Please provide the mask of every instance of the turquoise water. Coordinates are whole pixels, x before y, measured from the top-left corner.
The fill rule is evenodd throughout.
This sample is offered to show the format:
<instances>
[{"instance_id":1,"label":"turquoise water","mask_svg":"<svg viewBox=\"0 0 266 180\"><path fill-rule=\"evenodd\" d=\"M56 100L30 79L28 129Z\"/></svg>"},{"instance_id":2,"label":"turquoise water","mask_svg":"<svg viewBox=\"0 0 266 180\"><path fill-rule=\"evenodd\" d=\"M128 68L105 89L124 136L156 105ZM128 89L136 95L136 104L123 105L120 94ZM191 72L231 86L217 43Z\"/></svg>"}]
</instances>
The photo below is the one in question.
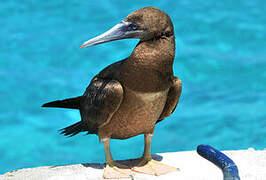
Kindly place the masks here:
<instances>
[{"instance_id":1,"label":"turquoise water","mask_svg":"<svg viewBox=\"0 0 266 180\"><path fill-rule=\"evenodd\" d=\"M184 0L176 1L172 0L148 3L140 1L126 1L120 0L110 1L102 0L94 1L64 0L50 1L26 1L2 0L0 6L0 110L0 173L20 168L48 165L58 165L87 162L104 162L104 149L95 135L87 136L80 134L70 139L58 134L57 130L72 124L80 120L79 112L74 110L52 109L45 109L39 108L43 103L54 100L81 95L94 75L106 66L129 55L136 44L138 40L122 40L84 49L79 49L80 45L88 39L105 31L123 19L129 13L139 8L147 6L155 6L167 12L171 17L175 26L177 50L174 66L175 75L183 81L183 91L179 106L171 117L162 122L156 127L152 145L152 153L175 151L195 150L197 145L204 143L209 144L221 150L254 148L259 149L266 149L266 53L265 49L266 45L266 1L260 0L210 1ZM114 140L110 143L113 155L116 159L134 158L141 155L143 148L143 136L138 136L124 141Z\"/></svg>"}]
</instances>

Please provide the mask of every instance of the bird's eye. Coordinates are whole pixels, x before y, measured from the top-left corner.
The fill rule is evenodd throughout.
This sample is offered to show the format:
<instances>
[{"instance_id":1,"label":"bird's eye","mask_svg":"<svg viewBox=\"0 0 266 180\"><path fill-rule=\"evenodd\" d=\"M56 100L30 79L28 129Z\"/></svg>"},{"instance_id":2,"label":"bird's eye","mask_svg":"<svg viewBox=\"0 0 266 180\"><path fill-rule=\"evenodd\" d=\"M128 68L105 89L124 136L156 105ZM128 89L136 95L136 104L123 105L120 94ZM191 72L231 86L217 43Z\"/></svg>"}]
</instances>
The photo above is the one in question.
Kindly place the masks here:
<instances>
[{"instance_id":1,"label":"bird's eye","mask_svg":"<svg viewBox=\"0 0 266 180\"><path fill-rule=\"evenodd\" d=\"M128 27L129 32L130 31L139 29L138 28L138 25L135 23L131 23Z\"/></svg>"}]
</instances>

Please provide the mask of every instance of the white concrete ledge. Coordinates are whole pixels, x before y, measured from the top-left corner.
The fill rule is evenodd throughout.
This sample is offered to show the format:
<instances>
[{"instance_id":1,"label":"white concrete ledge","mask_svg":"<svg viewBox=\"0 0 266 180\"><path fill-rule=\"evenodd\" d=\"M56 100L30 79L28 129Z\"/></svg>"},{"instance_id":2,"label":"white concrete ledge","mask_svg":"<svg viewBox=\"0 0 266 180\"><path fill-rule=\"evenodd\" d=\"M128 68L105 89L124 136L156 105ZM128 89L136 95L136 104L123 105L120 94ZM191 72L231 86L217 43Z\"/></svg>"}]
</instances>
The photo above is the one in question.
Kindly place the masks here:
<instances>
[{"instance_id":1,"label":"white concrete ledge","mask_svg":"<svg viewBox=\"0 0 266 180\"><path fill-rule=\"evenodd\" d=\"M137 180L166 179L189 180L222 180L223 178L222 171L217 167L210 162L198 155L196 151L185 151L187 152L164 153L153 155L153 158L159 160L164 163L177 167L181 170L180 171L157 177L148 175L137 174L133 178ZM33 168L22 169L8 172L0 176L0 180L98 180L102 179L104 164L89 163L87 164L83 164L59 166L48 166ZM227 151L222 152L231 158L235 162L238 167L241 180L266 180L266 150L260 151L256 151L252 148L247 150Z\"/></svg>"}]
</instances>

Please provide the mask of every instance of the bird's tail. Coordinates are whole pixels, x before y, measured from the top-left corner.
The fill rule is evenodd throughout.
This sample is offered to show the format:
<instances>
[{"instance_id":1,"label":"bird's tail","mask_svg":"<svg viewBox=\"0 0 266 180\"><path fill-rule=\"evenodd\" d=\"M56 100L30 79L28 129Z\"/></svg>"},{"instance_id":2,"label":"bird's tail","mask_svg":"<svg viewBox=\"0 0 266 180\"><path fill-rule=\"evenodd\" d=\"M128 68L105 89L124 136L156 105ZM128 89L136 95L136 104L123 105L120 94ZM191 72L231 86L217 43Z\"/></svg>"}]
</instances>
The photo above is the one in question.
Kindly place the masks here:
<instances>
[{"instance_id":1,"label":"bird's tail","mask_svg":"<svg viewBox=\"0 0 266 180\"><path fill-rule=\"evenodd\" d=\"M50 107L63 108L76 109L80 109L80 103L82 96L77 96L79 97L72 98L61 100L54 101L43 104L42 107Z\"/></svg>"},{"instance_id":2,"label":"bird's tail","mask_svg":"<svg viewBox=\"0 0 266 180\"><path fill-rule=\"evenodd\" d=\"M88 124L87 123L83 121L80 121L68 127L59 130L61 134L71 137L81 132L86 131L89 133L87 134L95 134L97 133L97 129L93 128L89 128ZM78 97L61 100L54 101L43 104L42 107L50 107L61 108L80 109L81 105L80 103L81 103L82 96L78 96Z\"/></svg>"},{"instance_id":3,"label":"bird's tail","mask_svg":"<svg viewBox=\"0 0 266 180\"><path fill-rule=\"evenodd\" d=\"M88 127L85 125L87 124L82 121L80 121L72 125L67 127L60 130L59 130L61 135L62 133L63 135L71 137L79 133L84 131L88 131Z\"/></svg>"}]
</instances>

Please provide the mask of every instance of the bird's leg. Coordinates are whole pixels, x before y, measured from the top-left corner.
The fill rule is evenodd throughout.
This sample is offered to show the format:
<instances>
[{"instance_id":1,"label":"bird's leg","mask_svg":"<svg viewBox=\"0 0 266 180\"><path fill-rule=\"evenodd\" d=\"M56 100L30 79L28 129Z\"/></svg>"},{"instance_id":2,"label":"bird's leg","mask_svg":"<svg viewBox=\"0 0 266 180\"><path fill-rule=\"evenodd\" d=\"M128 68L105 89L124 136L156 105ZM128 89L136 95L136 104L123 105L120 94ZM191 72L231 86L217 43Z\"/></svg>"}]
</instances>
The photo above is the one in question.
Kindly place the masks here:
<instances>
[{"instance_id":1,"label":"bird's leg","mask_svg":"<svg viewBox=\"0 0 266 180\"><path fill-rule=\"evenodd\" d=\"M171 172L178 171L178 168L172 167L152 159L151 152L151 141L153 134L145 134L144 138L145 142L144 152L142 157L139 159L137 160L139 161L135 167L134 166L133 171L140 173L148 174L153 175L159 176L160 175L166 174Z\"/></svg>"},{"instance_id":2,"label":"bird's leg","mask_svg":"<svg viewBox=\"0 0 266 180\"><path fill-rule=\"evenodd\" d=\"M128 178L133 178L133 173L128 166L122 164L114 161L111 154L110 149L110 138L104 138L103 141L105 151L106 165L105 169L104 170L103 178L107 179L111 179Z\"/></svg>"},{"instance_id":3,"label":"bird's leg","mask_svg":"<svg viewBox=\"0 0 266 180\"><path fill-rule=\"evenodd\" d=\"M145 141L144 146L144 150L143 155L142 157L145 162L147 162L151 160L152 160L151 151L151 142L153 134L145 134L144 137L144 143Z\"/></svg>"}]
</instances>

